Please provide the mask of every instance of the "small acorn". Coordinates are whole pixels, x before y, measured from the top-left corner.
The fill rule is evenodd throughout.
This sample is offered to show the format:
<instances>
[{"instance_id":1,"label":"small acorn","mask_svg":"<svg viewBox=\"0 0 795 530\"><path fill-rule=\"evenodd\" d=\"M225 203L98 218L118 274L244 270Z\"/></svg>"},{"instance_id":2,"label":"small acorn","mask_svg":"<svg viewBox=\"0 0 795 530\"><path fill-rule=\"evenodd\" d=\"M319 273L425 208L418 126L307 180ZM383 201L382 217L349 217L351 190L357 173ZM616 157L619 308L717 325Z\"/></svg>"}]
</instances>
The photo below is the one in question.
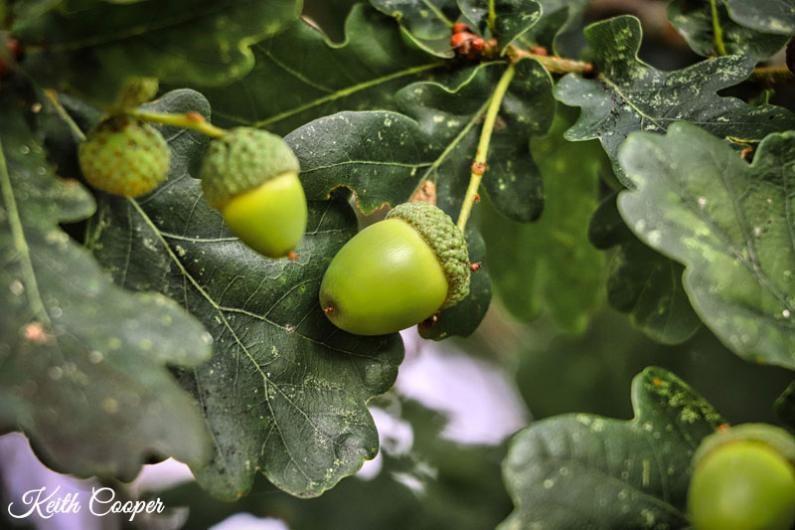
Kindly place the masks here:
<instances>
[{"instance_id":1,"label":"small acorn","mask_svg":"<svg viewBox=\"0 0 795 530\"><path fill-rule=\"evenodd\" d=\"M93 187L109 193L130 197L138 197L154 190L167 179L170 162L170 150L167 143L160 133L148 124L135 118L123 115L118 115L106 119L90 132L85 141L80 144L78 151L78 157L81 169L86 180Z\"/></svg>"},{"instance_id":2,"label":"small acorn","mask_svg":"<svg viewBox=\"0 0 795 530\"><path fill-rule=\"evenodd\" d=\"M694 457L694 470L688 494L688 511L695 530L790 530L795 524L795 439L785 430L767 424L744 424L724 430L705 438Z\"/></svg>"},{"instance_id":3,"label":"small acorn","mask_svg":"<svg viewBox=\"0 0 795 530\"><path fill-rule=\"evenodd\" d=\"M258 129L242 127L230 131L222 137L211 141L204 159L200 174L204 195L210 205L220 210L227 225L245 244L263 255L274 258L284 257L291 253L300 242L305 232L308 214L305 193L298 177L299 163L293 152L281 137Z\"/></svg>"},{"instance_id":4,"label":"small acorn","mask_svg":"<svg viewBox=\"0 0 795 530\"><path fill-rule=\"evenodd\" d=\"M322 309L334 325L348 332L359 335L381 335L395 332L422 322L441 310L451 307L465 298L469 294L470 272L468 252L464 236L448 215L438 208L425 202L403 203L390 211L385 219L365 228L345 244L331 262L322 280L319 299Z\"/></svg>"}]
</instances>

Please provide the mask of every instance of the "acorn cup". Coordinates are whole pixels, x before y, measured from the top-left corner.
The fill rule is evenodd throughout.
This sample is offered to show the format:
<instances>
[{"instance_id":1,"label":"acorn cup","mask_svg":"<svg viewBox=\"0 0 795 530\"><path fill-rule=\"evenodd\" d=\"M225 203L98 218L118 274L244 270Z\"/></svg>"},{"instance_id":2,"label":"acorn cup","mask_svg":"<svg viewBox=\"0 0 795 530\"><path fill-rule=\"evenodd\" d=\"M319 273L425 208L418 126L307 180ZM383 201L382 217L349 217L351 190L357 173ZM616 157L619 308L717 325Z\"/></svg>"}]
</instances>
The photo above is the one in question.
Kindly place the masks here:
<instances>
[{"instance_id":1,"label":"acorn cup","mask_svg":"<svg viewBox=\"0 0 795 530\"><path fill-rule=\"evenodd\" d=\"M704 439L694 457L694 470L688 493L688 512L695 530L790 530L795 524L795 439L785 430L767 424L744 424L718 432Z\"/></svg>"},{"instance_id":2,"label":"acorn cup","mask_svg":"<svg viewBox=\"0 0 795 530\"><path fill-rule=\"evenodd\" d=\"M345 244L331 262L322 280L319 298L322 309L332 323L340 329L359 335L381 335L395 332L417 324L464 299L469 294L470 272L468 252L464 236L447 214L435 206L422 202L401 204L390 211L385 219L365 228Z\"/></svg>"},{"instance_id":3,"label":"acorn cup","mask_svg":"<svg viewBox=\"0 0 795 530\"><path fill-rule=\"evenodd\" d=\"M94 188L113 194L130 197L138 197L154 190L167 179L170 161L170 150L167 143L160 133L147 123L129 116L117 115L103 121L89 133L78 149L79 164L86 181Z\"/></svg>"},{"instance_id":4,"label":"acorn cup","mask_svg":"<svg viewBox=\"0 0 795 530\"><path fill-rule=\"evenodd\" d=\"M200 174L204 195L210 205L220 210L227 225L246 245L263 255L273 258L280 258L291 254L302 239L306 228L308 214L305 193L298 177L299 163L293 152L280 136L256 129L241 127L232 130L222 137L211 141L204 159Z\"/></svg>"}]
</instances>

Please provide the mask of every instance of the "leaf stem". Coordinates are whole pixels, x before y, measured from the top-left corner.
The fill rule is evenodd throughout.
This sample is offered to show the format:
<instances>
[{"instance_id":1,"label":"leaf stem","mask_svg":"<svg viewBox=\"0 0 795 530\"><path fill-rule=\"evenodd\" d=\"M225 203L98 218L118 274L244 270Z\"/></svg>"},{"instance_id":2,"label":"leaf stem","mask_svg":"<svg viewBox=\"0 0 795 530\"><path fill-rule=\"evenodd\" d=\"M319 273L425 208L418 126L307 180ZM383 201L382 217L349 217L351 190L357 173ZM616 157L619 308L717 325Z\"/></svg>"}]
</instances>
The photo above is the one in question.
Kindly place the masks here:
<instances>
[{"instance_id":1,"label":"leaf stem","mask_svg":"<svg viewBox=\"0 0 795 530\"><path fill-rule=\"evenodd\" d=\"M710 5L714 40L715 48L718 54L722 56L727 54L727 50L725 44L723 36L723 29L720 23L717 1L719 0L710 0Z\"/></svg>"},{"instance_id":2,"label":"leaf stem","mask_svg":"<svg viewBox=\"0 0 795 530\"><path fill-rule=\"evenodd\" d=\"M770 83L780 82L795 81L795 74L785 65L779 65L777 66L763 66L754 68L752 76L754 80L762 81Z\"/></svg>"},{"instance_id":3,"label":"leaf stem","mask_svg":"<svg viewBox=\"0 0 795 530\"><path fill-rule=\"evenodd\" d=\"M183 114L177 114L153 112L137 109L128 111L127 114L138 119L149 122L195 130L210 137L215 138L223 137L226 133L224 129L217 127L206 121L204 117L200 114L195 112L190 112Z\"/></svg>"},{"instance_id":4,"label":"leaf stem","mask_svg":"<svg viewBox=\"0 0 795 530\"><path fill-rule=\"evenodd\" d=\"M524 58L529 57L534 59L540 63L549 73L554 74L576 73L581 74L590 74L594 72L594 67L592 63L586 62L555 56L544 55L536 53L511 45L505 50L509 58L514 63Z\"/></svg>"},{"instance_id":5,"label":"leaf stem","mask_svg":"<svg viewBox=\"0 0 795 530\"><path fill-rule=\"evenodd\" d=\"M475 158L472 165L470 180L461 209L457 223L458 228L463 232L470 216L474 204L478 198L478 189L487 168L487 159L490 143L497 117L505 95L515 74L515 67L512 63L506 69L502 75L492 95L485 117Z\"/></svg>"},{"instance_id":6,"label":"leaf stem","mask_svg":"<svg viewBox=\"0 0 795 530\"><path fill-rule=\"evenodd\" d=\"M488 27L490 31L492 37L496 37L496 11L495 0L488 0Z\"/></svg>"},{"instance_id":7,"label":"leaf stem","mask_svg":"<svg viewBox=\"0 0 795 530\"><path fill-rule=\"evenodd\" d=\"M66 110L61 103L56 92L50 89L46 89L43 93L53 107L58 115L70 129L72 133L80 142L85 141L86 137L85 134Z\"/></svg>"}]
</instances>

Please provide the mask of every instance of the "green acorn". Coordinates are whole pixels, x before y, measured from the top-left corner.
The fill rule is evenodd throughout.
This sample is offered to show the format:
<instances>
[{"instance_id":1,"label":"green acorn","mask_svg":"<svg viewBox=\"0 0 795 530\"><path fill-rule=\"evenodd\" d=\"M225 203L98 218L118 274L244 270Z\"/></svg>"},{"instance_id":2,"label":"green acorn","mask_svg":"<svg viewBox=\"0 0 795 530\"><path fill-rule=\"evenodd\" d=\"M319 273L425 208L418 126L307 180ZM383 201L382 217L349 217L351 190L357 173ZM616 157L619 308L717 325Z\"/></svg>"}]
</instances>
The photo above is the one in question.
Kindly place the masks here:
<instances>
[{"instance_id":1,"label":"green acorn","mask_svg":"<svg viewBox=\"0 0 795 530\"><path fill-rule=\"evenodd\" d=\"M305 193L298 177L299 163L291 149L279 136L257 129L241 127L230 131L222 137L211 142L203 161L200 176L205 197L210 205L220 210L229 228L247 245L263 255L274 258L286 256L292 253L303 237L306 227L308 214Z\"/></svg>"},{"instance_id":2,"label":"green acorn","mask_svg":"<svg viewBox=\"0 0 795 530\"><path fill-rule=\"evenodd\" d=\"M165 140L158 131L143 121L124 115L117 115L102 121L79 146L78 156L81 169L86 180L93 187L109 193L131 197L137 197L151 192L167 179L170 161L170 150Z\"/></svg>"},{"instance_id":3,"label":"green acorn","mask_svg":"<svg viewBox=\"0 0 795 530\"><path fill-rule=\"evenodd\" d=\"M322 309L334 325L353 334L364 335L379 335L392 333L419 323L464 299L469 294L470 268L467 246L464 236L447 214L430 203L403 203L391 210L385 219L364 229L345 244L332 261L323 278L319 296Z\"/></svg>"},{"instance_id":4,"label":"green acorn","mask_svg":"<svg viewBox=\"0 0 795 530\"><path fill-rule=\"evenodd\" d=\"M795 439L785 430L766 424L745 424L722 431L707 437L700 446L694 457L694 470L688 494L688 509L691 522L696 530L790 530L795 524Z\"/></svg>"}]
</instances>

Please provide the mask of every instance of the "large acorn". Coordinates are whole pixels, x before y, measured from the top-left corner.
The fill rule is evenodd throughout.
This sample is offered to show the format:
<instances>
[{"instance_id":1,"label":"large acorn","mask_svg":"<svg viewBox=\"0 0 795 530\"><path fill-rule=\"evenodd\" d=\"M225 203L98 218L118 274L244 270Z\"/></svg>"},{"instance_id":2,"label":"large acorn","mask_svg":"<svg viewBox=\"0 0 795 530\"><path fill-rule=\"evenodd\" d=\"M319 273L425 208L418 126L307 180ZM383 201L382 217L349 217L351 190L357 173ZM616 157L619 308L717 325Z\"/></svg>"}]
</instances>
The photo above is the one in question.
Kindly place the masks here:
<instances>
[{"instance_id":1,"label":"large acorn","mask_svg":"<svg viewBox=\"0 0 795 530\"><path fill-rule=\"evenodd\" d=\"M435 206L422 202L401 204L390 211L385 219L365 228L345 244L332 261L323 278L319 296L322 309L334 325L353 334L364 335L379 335L392 333L419 323L464 299L469 294L470 266L465 237L448 215Z\"/></svg>"},{"instance_id":2,"label":"large acorn","mask_svg":"<svg viewBox=\"0 0 795 530\"><path fill-rule=\"evenodd\" d=\"M298 176L299 164L293 152L281 137L258 129L242 127L233 130L210 143L202 165L200 176L205 197L210 205L220 210L229 228L247 245L263 255L274 258L286 256L294 250L303 237L307 222L307 207L305 195Z\"/></svg>"},{"instance_id":3,"label":"large acorn","mask_svg":"<svg viewBox=\"0 0 795 530\"><path fill-rule=\"evenodd\" d=\"M707 437L700 446L694 457L694 470L688 493L688 510L691 522L696 530L790 530L795 524L795 439L783 429L765 424L745 424L722 431Z\"/></svg>"}]
</instances>

